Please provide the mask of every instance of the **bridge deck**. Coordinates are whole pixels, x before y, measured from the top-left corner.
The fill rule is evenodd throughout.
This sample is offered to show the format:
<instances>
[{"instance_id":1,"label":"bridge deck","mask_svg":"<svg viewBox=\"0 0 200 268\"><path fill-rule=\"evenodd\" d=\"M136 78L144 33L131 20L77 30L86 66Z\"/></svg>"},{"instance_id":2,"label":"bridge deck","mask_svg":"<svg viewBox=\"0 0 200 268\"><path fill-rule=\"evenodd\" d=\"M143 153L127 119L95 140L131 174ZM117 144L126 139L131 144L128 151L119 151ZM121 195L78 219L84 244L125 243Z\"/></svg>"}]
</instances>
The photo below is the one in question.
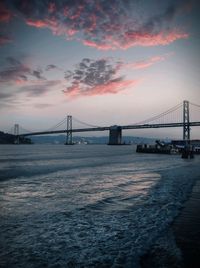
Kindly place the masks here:
<instances>
[{"instance_id":1,"label":"bridge deck","mask_svg":"<svg viewBox=\"0 0 200 268\"><path fill-rule=\"evenodd\" d=\"M184 123L169 123L165 124L149 124L133 125L129 125L119 126L122 127L120 128L125 130L130 129L141 129L156 128L160 128L179 127L183 127L184 125ZM41 135L58 134L70 132L65 129L65 130L46 131L36 132L20 134L20 136L30 136ZM93 128L88 128L74 129L70 130L74 133L83 132L91 132L102 131L106 131L110 130L111 127L91 127ZM200 126L200 122L190 122L190 127L193 126Z\"/></svg>"}]
</instances>

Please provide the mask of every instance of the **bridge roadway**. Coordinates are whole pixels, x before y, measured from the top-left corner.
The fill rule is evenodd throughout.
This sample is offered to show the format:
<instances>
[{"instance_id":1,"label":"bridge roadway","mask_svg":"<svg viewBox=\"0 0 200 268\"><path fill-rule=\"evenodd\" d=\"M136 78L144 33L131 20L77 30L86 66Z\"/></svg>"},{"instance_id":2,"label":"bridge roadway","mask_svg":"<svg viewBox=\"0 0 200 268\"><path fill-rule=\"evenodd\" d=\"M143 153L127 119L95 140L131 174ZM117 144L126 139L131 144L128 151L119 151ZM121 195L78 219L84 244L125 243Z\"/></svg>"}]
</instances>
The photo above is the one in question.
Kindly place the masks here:
<instances>
[{"instance_id":1,"label":"bridge roadway","mask_svg":"<svg viewBox=\"0 0 200 268\"><path fill-rule=\"evenodd\" d=\"M118 124L116 127L120 127L120 128L125 130L128 129L139 129L158 128L162 128L179 127L183 127L184 125L184 123L168 123L164 124L142 124L118 126ZM22 137L29 136L43 135L54 134L58 134L70 132L70 130L65 130L67 129L63 130L45 131L38 132L34 132L21 134L18 136L24 136ZM73 133L82 132L86 132L105 131L109 130L113 127L115 127L116 126L110 126L108 127L97 127L87 128L73 129L71 130ZM200 126L200 122L190 122L190 127L195 126Z\"/></svg>"}]
</instances>

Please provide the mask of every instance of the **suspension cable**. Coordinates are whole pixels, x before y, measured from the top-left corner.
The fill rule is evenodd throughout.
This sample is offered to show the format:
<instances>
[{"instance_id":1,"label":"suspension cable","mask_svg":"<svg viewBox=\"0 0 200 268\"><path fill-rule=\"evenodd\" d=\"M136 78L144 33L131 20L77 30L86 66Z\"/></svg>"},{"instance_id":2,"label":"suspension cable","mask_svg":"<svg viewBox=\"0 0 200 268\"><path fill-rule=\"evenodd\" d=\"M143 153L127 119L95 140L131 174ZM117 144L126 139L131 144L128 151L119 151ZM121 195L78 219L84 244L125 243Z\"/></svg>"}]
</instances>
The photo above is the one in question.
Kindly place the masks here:
<instances>
[{"instance_id":1,"label":"suspension cable","mask_svg":"<svg viewBox=\"0 0 200 268\"><path fill-rule=\"evenodd\" d=\"M93 125L85 122L78 119L73 116L73 120L84 125L92 127L101 127L99 126Z\"/></svg>"},{"instance_id":2,"label":"suspension cable","mask_svg":"<svg viewBox=\"0 0 200 268\"><path fill-rule=\"evenodd\" d=\"M49 131L53 130L57 128L66 122L66 116L65 118L55 125L50 128L46 129L47 130L41 130L44 131ZM21 126L19 126L22 131L24 131L28 133L30 133L35 132L33 130L31 131L26 129Z\"/></svg>"},{"instance_id":3,"label":"suspension cable","mask_svg":"<svg viewBox=\"0 0 200 268\"><path fill-rule=\"evenodd\" d=\"M34 132L29 130L28 130L24 128L20 125L19 124L19 129L28 133Z\"/></svg>"},{"instance_id":4,"label":"suspension cable","mask_svg":"<svg viewBox=\"0 0 200 268\"><path fill-rule=\"evenodd\" d=\"M200 105L189 102L190 104L199 108L200 108Z\"/></svg>"},{"instance_id":5,"label":"suspension cable","mask_svg":"<svg viewBox=\"0 0 200 268\"><path fill-rule=\"evenodd\" d=\"M55 129L62 125L66 122L66 116L65 118L55 125L50 128L49 127L46 131L54 130Z\"/></svg>"},{"instance_id":6,"label":"suspension cable","mask_svg":"<svg viewBox=\"0 0 200 268\"><path fill-rule=\"evenodd\" d=\"M177 105L158 115L152 117L142 121L135 123L138 124L143 124L148 123L152 121L156 120L167 115L168 114L169 114L177 110L181 107L182 107L183 104L181 103Z\"/></svg>"}]
</instances>

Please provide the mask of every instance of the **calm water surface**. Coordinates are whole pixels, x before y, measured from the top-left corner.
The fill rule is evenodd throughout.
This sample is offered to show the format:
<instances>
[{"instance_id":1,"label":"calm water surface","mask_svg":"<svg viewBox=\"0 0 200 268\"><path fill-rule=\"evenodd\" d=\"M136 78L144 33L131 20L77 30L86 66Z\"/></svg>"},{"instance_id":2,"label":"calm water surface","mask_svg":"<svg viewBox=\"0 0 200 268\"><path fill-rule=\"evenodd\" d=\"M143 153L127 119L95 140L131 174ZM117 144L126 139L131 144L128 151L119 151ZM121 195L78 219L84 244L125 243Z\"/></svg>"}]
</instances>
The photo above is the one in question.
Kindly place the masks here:
<instances>
[{"instance_id":1,"label":"calm water surface","mask_svg":"<svg viewBox=\"0 0 200 268\"><path fill-rule=\"evenodd\" d=\"M51 145L0 145L0 267L93 267L139 267L140 257L148 250L158 237L165 232L177 214L190 191L192 186L200 172L200 156L192 160L183 160L179 155L158 155L136 154L134 146L79 145L75 146Z\"/></svg>"}]
</instances>

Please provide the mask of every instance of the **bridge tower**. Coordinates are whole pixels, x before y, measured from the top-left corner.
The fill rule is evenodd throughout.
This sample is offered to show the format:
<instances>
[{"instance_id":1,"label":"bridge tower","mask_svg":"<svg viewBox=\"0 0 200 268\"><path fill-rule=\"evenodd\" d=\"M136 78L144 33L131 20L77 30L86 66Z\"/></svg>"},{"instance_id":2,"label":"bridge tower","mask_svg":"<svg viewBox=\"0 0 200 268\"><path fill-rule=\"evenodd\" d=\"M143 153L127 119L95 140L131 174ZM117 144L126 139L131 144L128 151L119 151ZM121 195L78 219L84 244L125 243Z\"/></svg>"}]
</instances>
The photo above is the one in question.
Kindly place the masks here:
<instances>
[{"instance_id":1,"label":"bridge tower","mask_svg":"<svg viewBox=\"0 0 200 268\"><path fill-rule=\"evenodd\" d=\"M111 126L109 132L109 141L108 145L121 145L122 143L122 128L120 126L114 125L116 126Z\"/></svg>"},{"instance_id":2,"label":"bridge tower","mask_svg":"<svg viewBox=\"0 0 200 268\"><path fill-rule=\"evenodd\" d=\"M67 117L67 128L66 137L66 141L65 145L71 145L73 144L72 139L72 117L73 116L69 115Z\"/></svg>"},{"instance_id":3,"label":"bridge tower","mask_svg":"<svg viewBox=\"0 0 200 268\"><path fill-rule=\"evenodd\" d=\"M19 144L19 124L15 124L14 127L14 133L15 137L14 144Z\"/></svg>"},{"instance_id":4,"label":"bridge tower","mask_svg":"<svg viewBox=\"0 0 200 268\"><path fill-rule=\"evenodd\" d=\"M189 101L184 100L183 105L183 140L186 142L184 143L188 143L190 139L190 128L189 113Z\"/></svg>"}]
</instances>

